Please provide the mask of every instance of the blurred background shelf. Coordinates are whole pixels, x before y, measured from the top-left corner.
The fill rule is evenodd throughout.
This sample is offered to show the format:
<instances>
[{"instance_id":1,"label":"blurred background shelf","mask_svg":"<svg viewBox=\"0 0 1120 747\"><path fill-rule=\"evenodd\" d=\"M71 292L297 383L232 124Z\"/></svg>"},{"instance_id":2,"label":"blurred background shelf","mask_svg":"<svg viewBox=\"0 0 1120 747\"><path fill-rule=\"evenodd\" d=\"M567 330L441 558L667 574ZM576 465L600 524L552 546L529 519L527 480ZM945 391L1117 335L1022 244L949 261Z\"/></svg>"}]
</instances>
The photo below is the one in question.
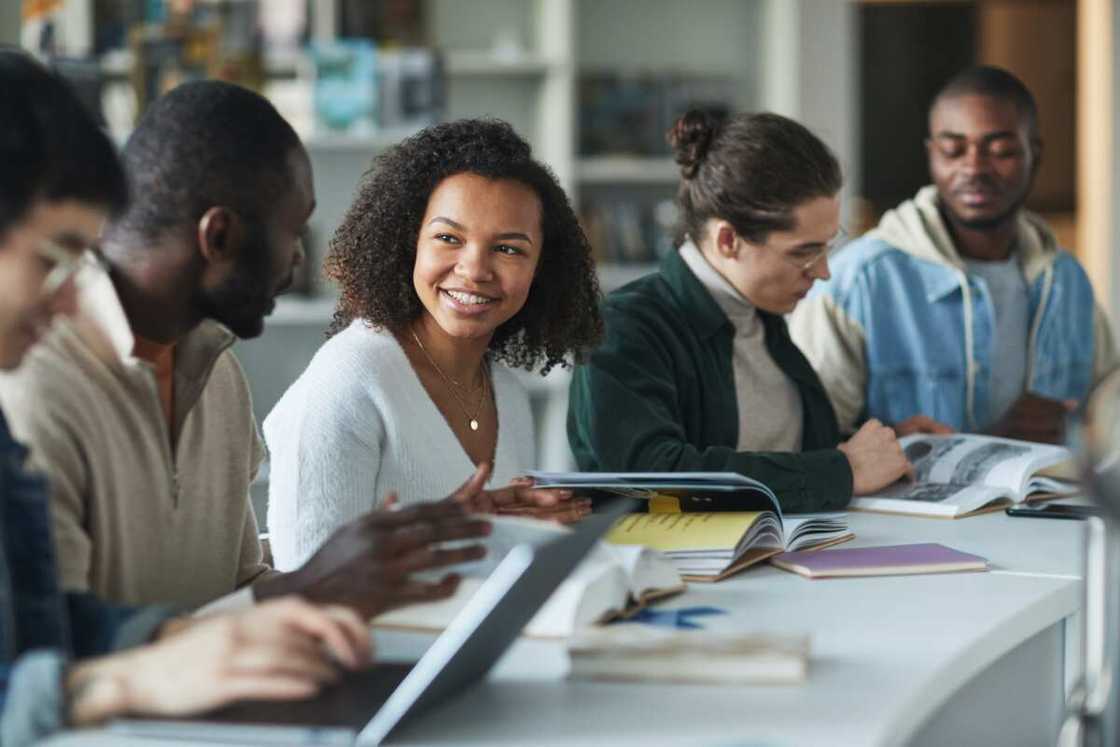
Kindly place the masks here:
<instances>
[{"instance_id":1,"label":"blurred background shelf","mask_svg":"<svg viewBox=\"0 0 1120 747\"><path fill-rule=\"evenodd\" d=\"M466 50L449 51L444 58L447 73L452 76L500 77L507 76L544 76L557 64L539 55L531 55L517 54L509 57L488 51Z\"/></svg>"},{"instance_id":2,"label":"blurred background shelf","mask_svg":"<svg viewBox=\"0 0 1120 747\"><path fill-rule=\"evenodd\" d=\"M577 180L582 184L676 184L680 176L679 167L670 157L604 156L582 157L577 160L576 171Z\"/></svg>"},{"instance_id":3,"label":"blurred background shelf","mask_svg":"<svg viewBox=\"0 0 1120 747\"><path fill-rule=\"evenodd\" d=\"M771 109L799 118L822 135L846 164L853 162L854 51L836 40L850 37L853 4L847 0L705 0L701 3L651 0L259 0L272 34L286 23L280 18L302 18L300 28L281 45L263 47L257 60L244 68L304 139L312 164L318 205L304 237L309 259L301 287L310 294L281 297L262 337L237 343L236 351L250 380L256 417L261 421L322 345L335 305L334 291L320 273L331 238L375 157L423 125L386 128L380 98L372 121L348 131L334 131L317 124L315 47L359 37L373 42L379 55L417 49L441 60L439 121L487 115L506 120L532 143L536 155L552 169L582 215L596 214L600 230L592 232L602 290L608 292L656 269L656 258L667 250L668 213L678 176L662 135L676 108L717 96L731 110ZM143 100L134 103L131 115L122 97L135 83L138 60L125 22L109 37L94 21L106 8L152 24L155 0L65 0L60 40L68 46L67 56L89 59L116 98L106 118L122 143ZM565 430L569 373L559 368L547 377L524 374L538 428L537 468L559 470L573 466ZM250 0L198 0L196 8L226 7L236 16ZM19 2L1 1L0 12L19 29ZM378 79L378 86L397 86L403 96L411 82ZM253 36L231 21L226 25L244 39ZM18 42L19 31L5 41Z\"/></svg>"}]
</instances>

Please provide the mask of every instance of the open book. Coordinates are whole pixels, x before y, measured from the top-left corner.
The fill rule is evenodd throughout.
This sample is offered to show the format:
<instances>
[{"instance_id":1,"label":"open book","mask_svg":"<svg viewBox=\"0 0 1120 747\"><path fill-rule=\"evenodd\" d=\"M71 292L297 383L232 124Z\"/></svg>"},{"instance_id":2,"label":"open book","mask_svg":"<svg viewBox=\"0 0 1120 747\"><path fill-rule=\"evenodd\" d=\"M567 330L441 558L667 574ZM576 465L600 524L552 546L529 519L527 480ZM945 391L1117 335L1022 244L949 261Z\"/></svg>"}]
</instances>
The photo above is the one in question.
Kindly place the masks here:
<instances>
[{"instance_id":1,"label":"open book","mask_svg":"<svg viewBox=\"0 0 1120 747\"><path fill-rule=\"evenodd\" d=\"M737 473L726 472L627 473L570 472L528 472L537 487L571 489L581 495L611 497L619 495L650 500L652 510L691 512L696 511L772 511L780 513L778 501L772 490L761 482Z\"/></svg>"},{"instance_id":2,"label":"open book","mask_svg":"<svg viewBox=\"0 0 1120 747\"><path fill-rule=\"evenodd\" d=\"M1072 459L1071 451L1062 447L980 435L955 434L943 436L914 435L901 438L900 443L916 471L915 481L902 480L876 495L854 498L850 507L855 509L956 518L1018 502L1055 497L1076 492L1077 484L1041 474L1048 471L1059 472L1062 465Z\"/></svg>"},{"instance_id":3,"label":"open book","mask_svg":"<svg viewBox=\"0 0 1120 747\"><path fill-rule=\"evenodd\" d=\"M809 514L783 518L777 512L758 512L648 513L625 516L608 532L607 541L618 544L650 547L665 553L686 581L717 581L782 552L829 546L853 539L844 514Z\"/></svg>"},{"instance_id":4,"label":"open book","mask_svg":"<svg viewBox=\"0 0 1120 747\"><path fill-rule=\"evenodd\" d=\"M657 551L641 547L620 547L601 542L563 583L525 628L525 634L533 637L564 638L584 627L628 615L655 600L683 591L685 585L672 564ZM559 525L530 518L488 515L483 517L492 523L492 533L483 540L487 548L487 556L478 561L450 568L464 577L453 597L439 601L412 605L381 614L372 621L376 627L430 630L443 630L466 604L490 573L513 547L520 544L539 546L571 530ZM446 568L437 573L417 575L441 576Z\"/></svg>"}]
</instances>

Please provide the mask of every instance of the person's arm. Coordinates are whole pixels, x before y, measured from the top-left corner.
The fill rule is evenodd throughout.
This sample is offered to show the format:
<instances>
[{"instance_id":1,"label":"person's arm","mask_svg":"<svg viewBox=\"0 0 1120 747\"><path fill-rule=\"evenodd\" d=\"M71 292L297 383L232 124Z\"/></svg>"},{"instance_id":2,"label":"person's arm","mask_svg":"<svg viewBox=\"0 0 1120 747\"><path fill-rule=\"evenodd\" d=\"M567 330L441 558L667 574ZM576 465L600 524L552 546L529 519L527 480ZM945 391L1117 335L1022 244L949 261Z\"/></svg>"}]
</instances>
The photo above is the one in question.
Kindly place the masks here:
<instances>
[{"instance_id":1,"label":"person's arm","mask_svg":"<svg viewBox=\"0 0 1120 747\"><path fill-rule=\"evenodd\" d=\"M50 498L49 504L60 588L78 591L88 591L90 587L90 570L92 554L92 540L86 529L86 499L89 481L82 441L71 416L67 415L67 400L62 385L42 377L31 377L22 370L2 383L4 413L15 438L29 449L28 468L47 476Z\"/></svg>"},{"instance_id":2,"label":"person's arm","mask_svg":"<svg viewBox=\"0 0 1120 747\"><path fill-rule=\"evenodd\" d=\"M866 404L867 370L864 331L860 323L842 308L827 289L821 289L800 303L788 319L791 338L802 351L820 378L833 405L842 433L853 433L859 426Z\"/></svg>"},{"instance_id":3,"label":"person's arm","mask_svg":"<svg viewBox=\"0 0 1120 747\"><path fill-rule=\"evenodd\" d=\"M367 666L372 658L366 624L352 612L341 608L320 608L295 599L279 600L235 614L218 616L200 621L159 642L122 653L71 663L55 650L32 651L19 658L9 675L3 713L0 719L0 741L7 747L32 745L63 728L91 726L124 714L177 717L198 713L241 699L289 700L308 697L338 679L338 668L357 669Z\"/></svg>"},{"instance_id":4,"label":"person's arm","mask_svg":"<svg viewBox=\"0 0 1120 747\"><path fill-rule=\"evenodd\" d=\"M688 442L683 428L676 383L670 363L657 339L635 326L612 324L608 315L606 337L601 347L591 354L587 363L577 368L573 379L569 429L574 441L583 443L594 454L599 469L607 471L732 471L758 479L774 490L785 512L834 510L846 506L852 495L853 475L846 456L835 448L798 453L740 452L725 446L698 447ZM692 386L705 387L705 382L691 382Z\"/></svg>"},{"instance_id":5,"label":"person's arm","mask_svg":"<svg viewBox=\"0 0 1120 747\"><path fill-rule=\"evenodd\" d=\"M69 592L65 594L73 653L78 659L130 648L148 643L157 638L163 626L182 612L184 608L168 605L139 607L111 604L87 592Z\"/></svg>"}]
</instances>

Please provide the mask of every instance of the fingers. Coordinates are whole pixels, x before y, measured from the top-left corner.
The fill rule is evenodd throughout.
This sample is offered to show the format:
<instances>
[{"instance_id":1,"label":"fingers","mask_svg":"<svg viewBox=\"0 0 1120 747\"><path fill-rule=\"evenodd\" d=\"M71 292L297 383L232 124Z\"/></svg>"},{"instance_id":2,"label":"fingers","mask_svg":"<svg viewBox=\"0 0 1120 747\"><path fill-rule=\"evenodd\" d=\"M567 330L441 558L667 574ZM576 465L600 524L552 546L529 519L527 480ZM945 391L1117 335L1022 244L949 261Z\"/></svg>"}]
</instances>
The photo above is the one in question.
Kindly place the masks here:
<instances>
[{"instance_id":1,"label":"fingers","mask_svg":"<svg viewBox=\"0 0 1120 747\"><path fill-rule=\"evenodd\" d=\"M463 505L450 499L446 499L441 501L420 503L411 505L391 511L371 511L359 519L369 527L375 529L408 526L424 521L461 520L466 516L466 511Z\"/></svg>"},{"instance_id":2,"label":"fingers","mask_svg":"<svg viewBox=\"0 0 1120 747\"><path fill-rule=\"evenodd\" d=\"M369 628L360 616L351 609L336 605L321 607L321 613L334 623L337 635L319 635L321 640L335 660L353 669L362 667L368 664L372 658L371 638Z\"/></svg>"},{"instance_id":3,"label":"fingers","mask_svg":"<svg viewBox=\"0 0 1120 747\"><path fill-rule=\"evenodd\" d=\"M339 676L338 670L330 663L321 648L313 648L309 650L298 642L286 641L267 644L259 643L243 647L233 653L228 662L229 671L235 674L268 675L299 678L323 684L336 682Z\"/></svg>"},{"instance_id":4,"label":"fingers","mask_svg":"<svg viewBox=\"0 0 1120 747\"><path fill-rule=\"evenodd\" d=\"M404 575L419 571L435 569L479 560L486 555L486 548L481 545L470 545L465 547L453 548L439 548L431 546L416 550L392 562L393 570L400 574Z\"/></svg>"},{"instance_id":5,"label":"fingers","mask_svg":"<svg viewBox=\"0 0 1120 747\"><path fill-rule=\"evenodd\" d=\"M463 504L470 504L483 489L491 474L492 466L490 462L482 462L477 467L473 475L449 496L450 500Z\"/></svg>"},{"instance_id":6,"label":"fingers","mask_svg":"<svg viewBox=\"0 0 1120 747\"><path fill-rule=\"evenodd\" d=\"M519 504L527 504L543 506L553 506L563 501L571 499L572 494L571 490L533 488L532 486L512 484L499 489L484 491L487 505L476 510L491 511L499 510L503 507Z\"/></svg>"},{"instance_id":7,"label":"fingers","mask_svg":"<svg viewBox=\"0 0 1120 747\"><path fill-rule=\"evenodd\" d=\"M923 433L937 435L947 435L954 432L950 426L923 415L915 415L903 421L897 425L895 429L898 436L903 436L918 433Z\"/></svg>"},{"instance_id":8,"label":"fingers","mask_svg":"<svg viewBox=\"0 0 1120 747\"><path fill-rule=\"evenodd\" d=\"M409 581L394 588L391 593L389 602L390 606L400 606L438 600L449 597L456 592L462 578L457 574L447 574L437 582Z\"/></svg>"},{"instance_id":9,"label":"fingers","mask_svg":"<svg viewBox=\"0 0 1120 747\"><path fill-rule=\"evenodd\" d=\"M466 518L452 520L432 521L418 521L408 525L395 528L390 536L379 541L385 551L381 556L394 557L423 547L449 541L487 537L492 530L491 524L483 519Z\"/></svg>"},{"instance_id":10,"label":"fingers","mask_svg":"<svg viewBox=\"0 0 1120 747\"><path fill-rule=\"evenodd\" d=\"M580 499L553 506L543 506L519 504L500 507L498 513L502 515L511 515L522 516L566 524L578 522L592 513L592 504L590 500L584 499Z\"/></svg>"},{"instance_id":11,"label":"fingers","mask_svg":"<svg viewBox=\"0 0 1120 747\"><path fill-rule=\"evenodd\" d=\"M305 638L314 642L321 657L320 641L337 661L353 670L369 662L369 636L367 628L358 616L348 610L336 607L324 609L296 599L285 599L277 603L285 606L276 608L281 620L288 629Z\"/></svg>"},{"instance_id":12,"label":"fingers","mask_svg":"<svg viewBox=\"0 0 1120 747\"><path fill-rule=\"evenodd\" d=\"M399 495L395 492L389 492L384 498L378 507L378 510L396 510L399 506Z\"/></svg>"},{"instance_id":13,"label":"fingers","mask_svg":"<svg viewBox=\"0 0 1120 747\"><path fill-rule=\"evenodd\" d=\"M295 700L308 698L319 692L321 684L315 680L287 675L240 674L231 676L217 684L219 705L241 700Z\"/></svg>"}]
</instances>

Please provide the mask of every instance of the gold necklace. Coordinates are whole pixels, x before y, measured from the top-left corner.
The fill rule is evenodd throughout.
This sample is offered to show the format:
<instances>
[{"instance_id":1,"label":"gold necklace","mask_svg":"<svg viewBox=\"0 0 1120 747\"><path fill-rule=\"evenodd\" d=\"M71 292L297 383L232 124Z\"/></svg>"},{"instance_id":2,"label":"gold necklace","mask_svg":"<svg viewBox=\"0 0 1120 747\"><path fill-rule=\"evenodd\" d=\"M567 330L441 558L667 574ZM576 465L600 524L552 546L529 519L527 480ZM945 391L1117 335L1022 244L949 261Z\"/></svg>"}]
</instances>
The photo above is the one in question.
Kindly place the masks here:
<instances>
[{"instance_id":1,"label":"gold necklace","mask_svg":"<svg viewBox=\"0 0 1120 747\"><path fill-rule=\"evenodd\" d=\"M409 330L415 342L426 358L440 376L448 385L449 390L467 418L469 427L473 431L478 431L480 426L479 419L483 407L487 399L489 379L485 359L483 364L482 381L480 385L482 392L474 415L472 416L463 398L458 391L460 385L445 374L427 350L416 333L414 328L410 326Z\"/></svg>"}]
</instances>

